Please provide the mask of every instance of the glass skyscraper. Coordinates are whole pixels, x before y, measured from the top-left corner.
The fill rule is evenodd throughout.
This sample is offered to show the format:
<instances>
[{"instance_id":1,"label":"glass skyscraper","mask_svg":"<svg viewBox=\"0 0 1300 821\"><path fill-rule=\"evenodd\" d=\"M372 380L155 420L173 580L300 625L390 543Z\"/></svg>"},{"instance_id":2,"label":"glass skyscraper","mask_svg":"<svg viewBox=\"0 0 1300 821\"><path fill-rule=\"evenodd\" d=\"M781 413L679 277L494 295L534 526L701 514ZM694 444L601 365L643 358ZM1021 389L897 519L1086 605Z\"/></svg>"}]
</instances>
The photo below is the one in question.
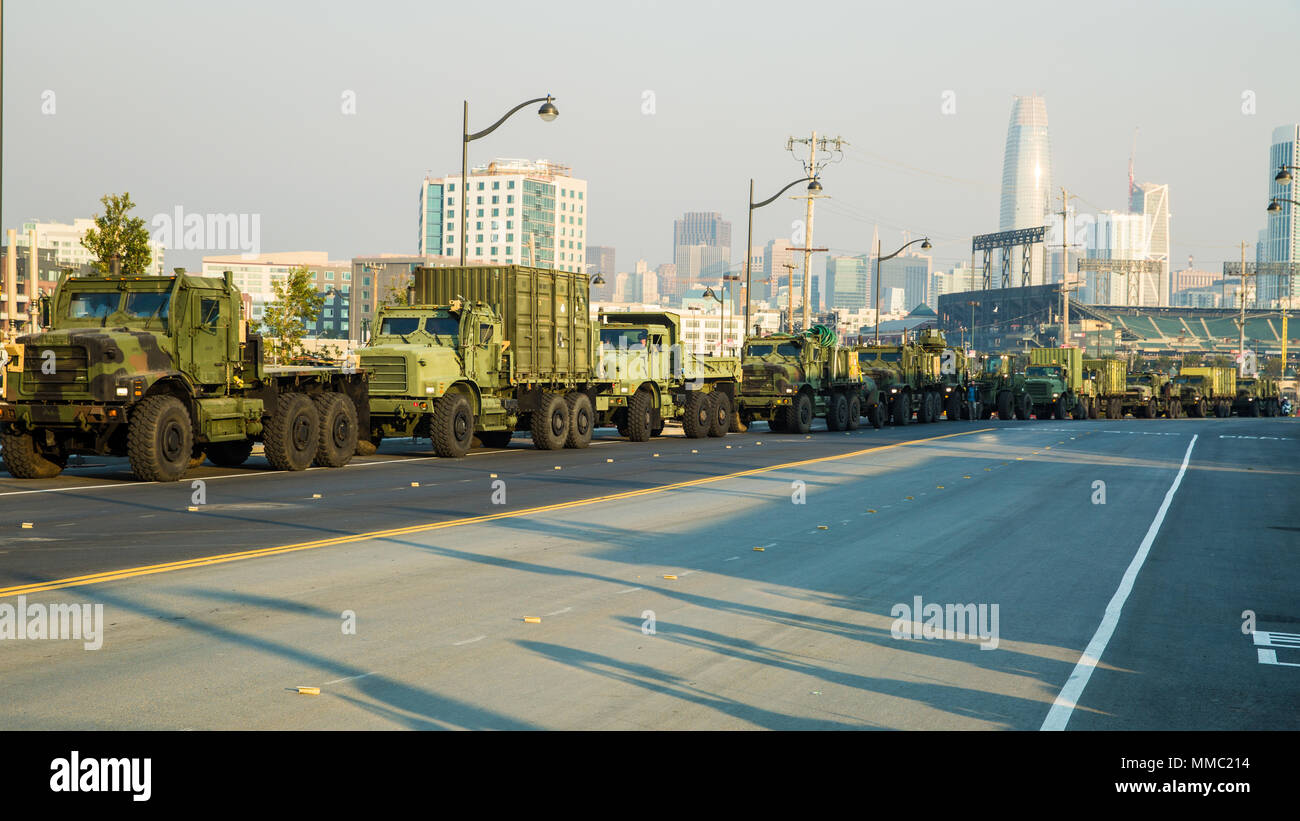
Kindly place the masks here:
<instances>
[{"instance_id":1,"label":"glass skyscraper","mask_svg":"<svg viewBox=\"0 0 1300 821\"><path fill-rule=\"evenodd\" d=\"M1048 224L1046 216L1050 208L1052 187L1052 168L1046 107L1044 97L1034 96L1014 96L1005 149L1000 214L999 230L1033 227Z\"/></svg>"}]
</instances>

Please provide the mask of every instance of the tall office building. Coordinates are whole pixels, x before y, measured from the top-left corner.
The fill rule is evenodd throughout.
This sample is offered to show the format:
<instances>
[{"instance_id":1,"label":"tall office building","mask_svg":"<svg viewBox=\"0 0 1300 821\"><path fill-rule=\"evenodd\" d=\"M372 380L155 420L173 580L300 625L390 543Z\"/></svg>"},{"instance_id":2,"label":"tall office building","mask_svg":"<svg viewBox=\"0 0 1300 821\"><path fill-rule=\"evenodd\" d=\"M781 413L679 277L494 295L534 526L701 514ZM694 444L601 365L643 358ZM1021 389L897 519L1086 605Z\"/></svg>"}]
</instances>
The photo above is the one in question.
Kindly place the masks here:
<instances>
[{"instance_id":1,"label":"tall office building","mask_svg":"<svg viewBox=\"0 0 1300 821\"><path fill-rule=\"evenodd\" d=\"M674 221L674 248L680 246L702 245L731 248L731 223L722 219L719 212L686 212L681 219Z\"/></svg>"},{"instance_id":2,"label":"tall office building","mask_svg":"<svg viewBox=\"0 0 1300 821\"><path fill-rule=\"evenodd\" d=\"M729 268L731 245L731 224L723 219L718 212L686 212L681 219L674 221L673 242L673 261L677 268L679 282L687 286L700 282L718 283Z\"/></svg>"},{"instance_id":3,"label":"tall office building","mask_svg":"<svg viewBox=\"0 0 1300 821\"><path fill-rule=\"evenodd\" d=\"M583 271L586 263L587 181L573 177L571 168L543 160L498 159L470 170L469 211L466 256L468 262L529 264L568 271ZM459 175L424 179L421 191L420 226L420 255L459 257L460 225L463 187Z\"/></svg>"},{"instance_id":4,"label":"tall office building","mask_svg":"<svg viewBox=\"0 0 1300 821\"><path fill-rule=\"evenodd\" d=\"M1044 97L1035 95L1014 97L1005 148L999 224L1002 231L1048 224L1045 218L1051 208L1052 186L1052 166L1047 114Z\"/></svg>"},{"instance_id":5,"label":"tall office building","mask_svg":"<svg viewBox=\"0 0 1300 821\"><path fill-rule=\"evenodd\" d=\"M711 284L720 283L723 275L728 271L729 247L723 247L698 244L694 245L680 245L675 248L674 264L677 270L679 282L685 289L700 283Z\"/></svg>"},{"instance_id":6,"label":"tall office building","mask_svg":"<svg viewBox=\"0 0 1300 821\"><path fill-rule=\"evenodd\" d=\"M865 309L871 305L872 297L871 289L874 257L867 255L858 256L829 256L826 261L825 277L827 306L828 310L851 311Z\"/></svg>"},{"instance_id":7,"label":"tall office building","mask_svg":"<svg viewBox=\"0 0 1300 821\"><path fill-rule=\"evenodd\" d=\"M1300 171L1291 170L1292 181L1285 185L1273 179L1282 166L1300 166L1300 123L1276 127L1272 134L1269 158L1269 198L1278 202L1279 210L1269 212L1267 226L1262 235L1265 248L1256 255L1266 262L1300 262L1300 208L1289 200L1300 200ZM1258 304L1267 305L1277 300L1290 298L1293 306L1296 298L1300 296L1300 275L1288 283L1281 277L1260 278Z\"/></svg>"},{"instance_id":8,"label":"tall office building","mask_svg":"<svg viewBox=\"0 0 1300 821\"><path fill-rule=\"evenodd\" d=\"M678 279L676 265L671 262L658 265L655 271L660 296L669 304L675 305L680 303L681 291Z\"/></svg>"},{"instance_id":9,"label":"tall office building","mask_svg":"<svg viewBox=\"0 0 1300 821\"><path fill-rule=\"evenodd\" d=\"M785 238L769 240L764 247L763 258L763 278L768 289L767 298L773 301L790 285L790 276L794 276L796 286L796 294L800 294L802 281L801 270L792 271L783 266L789 264L801 266L801 254L798 262L790 242ZM755 289L756 298L760 291L756 284Z\"/></svg>"},{"instance_id":10,"label":"tall office building","mask_svg":"<svg viewBox=\"0 0 1300 821\"><path fill-rule=\"evenodd\" d=\"M1169 186L1164 184L1142 183L1135 186L1130 204L1130 213L1143 215L1143 229L1145 233L1146 259L1162 262L1161 272L1149 279L1152 290L1150 297L1157 301L1148 304L1164 306L1169 305L1170 288L1171 220L1169 205Z\"/></svg>"},{"instance_id":11,"label":"tall office building","mask_svg":"<svg viewBox=\"0 0 1300 821\"><path fill-rule=\"evenodd\" d=\"M902 290L905 310L910 311L919 305L928 305L929 290L931 283L933 257L908 251L894 258L884 260L880 266L881 289L896 288ZM874 270L874 255L868 261Z\"/></svg>"},{"instance_id":12,"label":"tall office building","mask_svg":"<svg viewBox=\"0 0 1300 821\"><path fill-rule=\"evenodd\" d=\"M611 246L588 246L585 253L585 273L589 276L593 277L599 274L604 281L603 285L591 284L591 301L610 301L614 292L614 275L617 271L615 260L615 249Z\"/></svg>"}]
</instances>

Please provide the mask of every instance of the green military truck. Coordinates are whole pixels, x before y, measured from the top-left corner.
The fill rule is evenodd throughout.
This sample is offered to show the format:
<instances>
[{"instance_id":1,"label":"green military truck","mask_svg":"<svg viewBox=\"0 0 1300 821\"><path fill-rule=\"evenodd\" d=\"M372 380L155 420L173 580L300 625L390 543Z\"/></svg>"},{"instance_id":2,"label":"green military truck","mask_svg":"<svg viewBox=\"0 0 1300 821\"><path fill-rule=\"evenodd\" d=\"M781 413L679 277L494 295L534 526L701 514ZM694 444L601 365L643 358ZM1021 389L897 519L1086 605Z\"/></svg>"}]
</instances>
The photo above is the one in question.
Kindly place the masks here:
<instances>
[{"instance_id":1,"label":"green military truck","mask_svg":"<svg viewBox=\"0 0 1300 821\"><path fill-rule=\"evenodd\" d=\"M1025 374L1025 385L1033 406L1033 411L1038 420L1051 418L1062 420L1071 415L1074 419L1085 419L1090 415L1091 401L1085 384L1081 348L1037 348L1030 351L1030 358Z\"/></svg>"},{"instance_id":2,"label":"green military truck","mask_svg":"<svg viewBox=\"0 0 1300 821\"><path fill-rule=\"evenodd\" d=\"M1125 393L1122 401L1120 419L1125 414L1130 413L1136 418L1156 418L1160 416L1171 418L1179 418L1185 416L1178 387L1166 373L1152 371L1145 371L1127 374Z\"/></svg>"},{"instance_id":3,"label":"green military truck","mask_svg":"<svg viewBox=\"0 0 1300 821\"><path fill-rule=\"evenodd\" d=\"M968 389L974 378L972 371L974 364L963 349L946 346L945 338L940 330L922 332L918 343L938 360L939 381L942 389L941 404L948 420L955 421L971 418L972 410L979 416L978 402L974 410L968 404Z\"/></svg>"},{"instance_id":4,"label":"green military truck","mask_svg":"<svg viewBox=\"0 0 1300 821\"><path fill-rule=\"evenodd\" d=\"M882 395L888 399L887 416L893 425L906 425L915 417L917 421L927 423L939 420L948 406L949 398L955 391L952 385L945 385L941 372L942 360L939 354L945 347L941 344L925 346L915 342L907 342L896 345L865 345L857 347L855 351L862 374L874 380Z\"/></svg>"},{"instance_id":5,"label":"green military truck","mask_svg":"<svg viewBox=\"0 0 1300 821\"><path fill-rule=\"evenodd\" d=\"M723 436L730 430L741 432L745 428L736 409L736 397L741 375L741 360L737 357L699 355L687 350L683 342L680 316L671 312L600 312L595 376L599 389L595 397L595 410L601 426L614 426L631 441L644 441L662 432L666 419L679 421L687 437Z\"/></svg>"},{"instance_id":6,"label":"green military truck","mask_svg":"<svg viewBox=\"0 0 1300 821\"><path fill-rule=\"evenodd\" d=\"M1236 373L1233 368L1221 366L1183 367L1173 381L1186 416L1202 418L1211 414L1221 418L1230 416L1236 396Z\"/></svg>"},{"instance_id":7,"label":"green military truck","mask_svg":"<svg viewBox=\"0 0 1300 821\"><path fill-rule=\"evenodd\" d=\"M1233 403L1233 410L1239 417L1275 417L1281 415L1282 399L1279 387L1275 381L1266 377L1238 377L1236 381L1236 397Z\"/></svg>"},{"instance_id":8,"label":"green military truck","mask_svg":"<svg viewBox=\"0 0 1300 821\"><path fill-rule=\"evenodd\" d=\"M371 372L370 423L362 450L372 450L384 437L403 436L430 438L435 453L444 457L464 457L476 437L485 447L506 447L516 431L529 431L536 449L587 448L597 423L596 400L600 390L593 368L593 322L589 313L589 279L581 273L512 265L474 265L416 269L411 305L385 307L378 313L373 336L359 354L361 368Z\"/></svg>"},{"instance_id":9,"label":"green military truck","mask_svg":"<svg viewBox=\"0 0 1300 821\"><path fill-rule=\"evenodd\" d=\"M802 334L779 334L747 338L742 357L742 379L737 404L741 425L747 426L757 420L767 421L774 432L808 433L815 417L825 417L828 430L855 430L861 422L864 382L851 350L838 345L833 331L823 326L815 326Z\"/></svg>"},{"instance_id":10,"label":"green military truck","mask_svg":"<svg viewBox=\"0 0 1300 821\"><path fill-rule=\"evenodd\" d=\"M358 432L369 424L366 374L350 369L323 367L267 367L263 362L262 337L248 333L240 295L228 271L224 277L99 275L62 278L51 298L42 302L42 331L21 336L10 348L4 401L0 405L0 438L7 470L17 478L48 478L60 474L71 454L126 456L137 479L174 482L205 458L220 466L238 466L247 460L256 441L263 442L268 463L279 470L302 470L314 464L336 468L347 463L356 451Z\"/></svg>"},{"instance_id":11,"label":"green military truck","mask_svg":"<svg viewBox=\"0 0 1300 821\"><path fill-rule=\"evenodd\" d=\"M1033 411L1033 404L1026 387L1024 374L1016 372L1016 355L1007 353L985 355L974 380L977 398L976 403L980 418L988 420L995 412L999 420L1008 421L1012 419L1029 420Z\"/></svg>"},{"instance_id":12,"label":"green military truck","mask_svg":"<svg viewBox=\"0 0 1300 821\"><path fill-rule=\"evenodd\" d=\"M1089 384L1087 402L1090 418L1124 418L1124 402L1128 392L1127 367L1126 362L1113 358L1102 358L1098 359L1083 359L1082 366Z\"/></svg>"}]
</instances>

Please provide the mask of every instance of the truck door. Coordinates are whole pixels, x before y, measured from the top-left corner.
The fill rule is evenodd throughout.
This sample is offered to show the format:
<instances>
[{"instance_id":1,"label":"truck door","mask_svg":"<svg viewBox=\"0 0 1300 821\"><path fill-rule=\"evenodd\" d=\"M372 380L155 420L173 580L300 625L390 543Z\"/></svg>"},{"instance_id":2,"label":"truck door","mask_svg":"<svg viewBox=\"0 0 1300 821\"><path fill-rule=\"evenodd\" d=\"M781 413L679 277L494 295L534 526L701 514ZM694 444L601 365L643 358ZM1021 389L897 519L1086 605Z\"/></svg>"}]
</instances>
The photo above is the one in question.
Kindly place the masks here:
<instances>
[{"instance_id":1,"label":"truck door","mask_svg":"<svg viewBox=\"0 0 1300 821\"><path fill-rule=\"evenodd\" d=\"M192 378L201 384L212 385L225 383L227 376L227 349L229 338L231 319L226 301L218 295L196 292L191 295L190 316L191 354L189 372Z\"/></svg>"}]
</instances>

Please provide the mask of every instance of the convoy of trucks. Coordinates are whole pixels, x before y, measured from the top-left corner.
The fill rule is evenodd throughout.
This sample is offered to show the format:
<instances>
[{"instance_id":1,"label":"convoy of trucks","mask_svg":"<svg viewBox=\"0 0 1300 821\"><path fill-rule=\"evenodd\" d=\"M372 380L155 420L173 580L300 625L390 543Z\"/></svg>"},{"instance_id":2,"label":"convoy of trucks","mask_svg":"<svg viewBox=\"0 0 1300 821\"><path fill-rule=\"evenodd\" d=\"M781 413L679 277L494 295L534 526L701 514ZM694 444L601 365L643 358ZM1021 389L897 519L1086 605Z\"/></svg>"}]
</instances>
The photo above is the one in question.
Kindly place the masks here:
<instances>
[{"instance_id":1,"label":"convoy of trucks","mask_svg":"<svg viewBox=\"0 0 1300 821\"><path fill-rule=\"evenodd\" d=\"M1083 359L1079 348L1033 348L1021 374L1011 353L969 360L934 330L902 344L844 346L828 328L747 338L738 356L706 355L687 349L679 316L669 311L590 313L588 278L581 273L511 265L417 268L407 304L381 307L372 337L349 365L277 366L265 364L262 337L250 331L233 277L65 275L41 308L42 328L7 345L0 436L6 468L17 478L56 477L75 453L125 456L139 480L174 481L206 459L219 466L240 466L260 441L273 468L342 467L355 453L372 454L385 437L428 437L439 457L463 457L473 446L504 447L523 430L537 449L585 448L597 427L613 427L631 441L646 442L674 420L688 437L721 436L764 420L774 432L808 433L817 417L831 430L855 430L865 417L874 427L961 418L1040 419L1229 415L1274 416L1283 412L1283 392L1269 378L1238 378L1232 367L1185 367L1176 378L1148 371L1129 374L1120 359Z\"/></svg>"}]
</instances>

